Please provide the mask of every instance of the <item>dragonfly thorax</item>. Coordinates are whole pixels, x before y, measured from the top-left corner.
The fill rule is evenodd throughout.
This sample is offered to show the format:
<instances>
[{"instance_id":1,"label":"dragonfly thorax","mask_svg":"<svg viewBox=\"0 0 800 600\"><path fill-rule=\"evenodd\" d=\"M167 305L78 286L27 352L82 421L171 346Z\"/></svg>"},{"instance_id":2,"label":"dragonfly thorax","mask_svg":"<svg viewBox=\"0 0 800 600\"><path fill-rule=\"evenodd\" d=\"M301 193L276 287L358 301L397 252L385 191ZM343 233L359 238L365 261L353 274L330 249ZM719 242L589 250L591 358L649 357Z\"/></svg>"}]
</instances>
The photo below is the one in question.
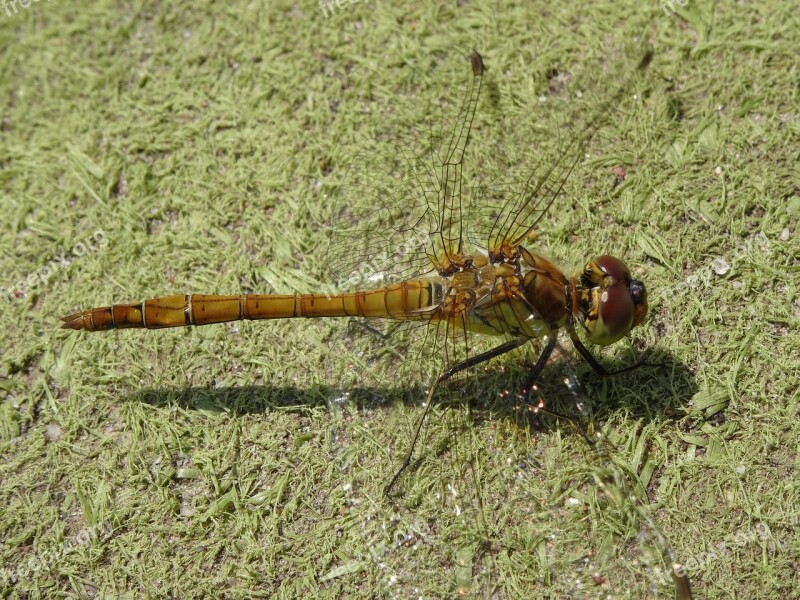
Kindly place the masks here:
<instances>
[{"instance_id":1,"label":"dragonfly thorax","mask_svg":"<svg viewBox=\"0 0 800 600\"><path fill-rule=\"evenodd\" d=\"M476 254L449 258L448 268L458 263L458 269L440 269L438 264L436 278L440 285L436 319L451 322L453 326L484 334L534 338L543 336L563 324L568 311L564 293L569 282L552 263L519 247L515 252L506 254L502 262L493 262L490 254Z\"/></svg>"},{"instance_id":2,"label":"dragonfly thorax","mask_svg":"<svg viewBox=\"0 0 800 600\"><path fill-rule=\"evenodd\" d=\"M488 259L491 264L509 264L519 266L521 257L521 252L525 250L520 246L514 246L506 244L502 244L496 249L490 249L488 252Z\"/></svg>"}]
</instances>

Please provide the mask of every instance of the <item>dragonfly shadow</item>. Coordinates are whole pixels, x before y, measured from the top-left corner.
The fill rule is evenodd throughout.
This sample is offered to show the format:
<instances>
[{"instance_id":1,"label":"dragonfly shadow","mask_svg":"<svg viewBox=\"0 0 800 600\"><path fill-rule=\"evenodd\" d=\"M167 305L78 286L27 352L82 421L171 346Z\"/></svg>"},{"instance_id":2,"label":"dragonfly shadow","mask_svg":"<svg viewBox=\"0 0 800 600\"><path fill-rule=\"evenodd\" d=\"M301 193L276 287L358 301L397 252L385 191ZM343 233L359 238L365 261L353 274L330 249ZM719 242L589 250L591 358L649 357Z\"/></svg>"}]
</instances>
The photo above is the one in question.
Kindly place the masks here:
<instances>
[{"instance_id":1,"label":"dragonfly shadow","mask_svg":"<svg viewBox=\"0 0 800 600\"><path fill-rule=\"evenodd\" d=\"M576 369L554 365L544 370L536 391L523 402L519 393L528 372L521 364L501 369L489 369L474 377L452 382L446 403L456 406L468 399L473 420L479 422L508 418L519 422L521 417L542 402L545 416L548 411L583 421L585 415L576 406L578 402L589 406L594 417L602 421L619 414L629 419L647 422L679 418L686 414L688 404L698 389L694 375L687 365L669 353L662 351L649 356L643 365L635 369L604 378L598 375L585 363ZM602 364L610 371L623 369L629 365L606 359ZM526 416L527 420L538 429L547 428L552 419L530 421ZM579 381L579 389L565 385L565 381Z\"/></svg>"},{"instance_id":2,"label":"dragonfly shadow","mask_svg":"<svg viewBox=\"0 0 800 600\"><path fill-rule=\"evenodd\" d=\"M263 414L275 411L302 412L317 408L331 409L346 404L362 409L376 409L389 406L399 401L410 405L419 404L425 393L422 388L389 388L367 387L344 388L331 385L318 384L304 388L290 385L271 385L267 384L220 388L208 387L196 387L164 389L146 388L131 395L129 399L157 407L178 406L185 409L203 411L209 413L228 413L236 415Z\"/></svg>"},{"instance_id":3,"label":"dragonfly shadow","mask_svg":"<svg viewBox=\"0 0 800 600\"><path fill-rule=\"evenodd\" d=\"M648 365L604 379L595 374L587 365L576 372L582 388L577 393L563 384L570 371L555 365L545 370L536 395L529 398L532 405L543 399L545 408L561 414L577 417L576 400L588 402L597 418L604 419L620 411L631 418L649 421L682 416L689 401L697 390L694 376L685 364L665 352L648 358ZM332 410L346 405L361 410L382 410L399 403L420 409L428 391L422 387L403 385L349 387L321 384L306 387L266 384L228 387L146 388L133 393L128 399L158 407L174 406L214 414L264 414L274 411L302 412L320 408ZM456 409L468 402L472 421L478 423L505 418L517 420L526 406L518 393L527 374L523 364L500 367L493 365L446 384L434 400L440 405ZM605 365L611 370L624 366L605 361Z\"/></svg>"},{"instance_id":4,"label":"dragonfly shadow","mask_svg":"<svg viewBox=\"0 0 800 600\"><path fill-rule=\"evenodd\" d=\"M588 398L594 398L593 405L597 416L601 418L608 414L622 411L634 418L653 420L661 418L677 418L685 413L692 398L698 391L695 375L684 362L665 350L657 350L647 356L642 365L633 370L603 379L587 368L581 376ZM627 365L606 361L605 365L609 370L624 369ZM601 393L601 389L607 381L607 393Z\"/></svg>"}]
</instances>

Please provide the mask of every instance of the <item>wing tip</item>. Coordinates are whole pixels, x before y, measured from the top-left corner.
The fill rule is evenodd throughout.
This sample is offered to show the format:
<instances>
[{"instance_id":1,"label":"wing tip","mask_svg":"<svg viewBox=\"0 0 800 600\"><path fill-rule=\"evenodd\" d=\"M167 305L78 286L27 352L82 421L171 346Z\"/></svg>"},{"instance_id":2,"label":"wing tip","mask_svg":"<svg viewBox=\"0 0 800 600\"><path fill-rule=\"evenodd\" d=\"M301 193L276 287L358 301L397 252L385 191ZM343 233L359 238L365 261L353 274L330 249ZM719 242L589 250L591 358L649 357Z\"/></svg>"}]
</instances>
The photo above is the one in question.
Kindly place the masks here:
<instances>
[{"instance_id":1,"label":"wing tip","mask_svg":"<svg viewBox=\"0 0 800 600\"><path fill-rule=\"evenodd\" d=\"M485 70L485 66L481 55L477 51L473 49L471 56L471 63L474 76L479 76L483 74Z\"/></svg>"}]
</instances>

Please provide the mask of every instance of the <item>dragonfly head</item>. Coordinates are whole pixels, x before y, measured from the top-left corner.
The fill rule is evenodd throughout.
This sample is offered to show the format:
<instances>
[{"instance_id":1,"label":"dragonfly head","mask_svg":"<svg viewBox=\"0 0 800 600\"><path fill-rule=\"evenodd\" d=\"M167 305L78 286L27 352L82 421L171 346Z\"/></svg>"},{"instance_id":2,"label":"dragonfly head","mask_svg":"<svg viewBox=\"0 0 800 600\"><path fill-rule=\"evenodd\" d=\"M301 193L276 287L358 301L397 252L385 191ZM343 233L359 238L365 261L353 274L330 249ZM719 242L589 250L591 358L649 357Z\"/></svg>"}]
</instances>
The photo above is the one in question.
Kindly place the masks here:
<instances>
[{"instance_id":1,"label":"dragonfly head","mask_svg":"<svg viewBox=\"0 0 800 600\"><path fill-rule=\"evenodd\" d=\"M588 262L580 276L578 285L582 302L582 323L589 339L593 344L604 345L612 344L628 334L630 330L645 319L648 309L646 289L642 281L632 279L626 265L619 259L606 254Z\"/></svg>"}]
</instances>

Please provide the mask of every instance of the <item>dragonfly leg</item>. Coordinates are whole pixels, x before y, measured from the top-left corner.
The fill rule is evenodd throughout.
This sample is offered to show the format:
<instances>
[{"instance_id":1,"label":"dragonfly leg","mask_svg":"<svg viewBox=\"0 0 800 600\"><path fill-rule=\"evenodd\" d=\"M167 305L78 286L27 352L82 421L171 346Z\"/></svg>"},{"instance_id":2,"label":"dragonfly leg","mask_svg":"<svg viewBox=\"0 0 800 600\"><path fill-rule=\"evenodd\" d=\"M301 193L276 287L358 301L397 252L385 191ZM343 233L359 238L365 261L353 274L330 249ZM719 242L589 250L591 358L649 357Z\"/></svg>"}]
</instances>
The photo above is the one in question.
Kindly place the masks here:
<instances>
[{"instance_id":1,"label":"dragonfly leg","mask_svg":"<svg viewBox=\"0 0 800 600\"><path fill-rule=\"evenodd\" d=\"M361 329L377 337L383 341L388 341L399 327L405 323L397 321L390 324L388 328L388 333L383 332L360 319L354 318L348 319L348 328Z\"/></svg>"},{"instance_id":2,"label":"dragonfly leg","mask_svg":"<svg viewBox=\"0 0 800 600\"><path fill-rule=\"evenodd\" d=\"M519 397L522 402L531 405L529 397L531 392L536 389L535 385L554 349L557 342L556 335L551 335L546 345L532 369L526 380ZM572 423L590 445L593 445L593 441L578 418L555 411L548 407L545 407L543 403L539 403L534 407L535 411L549 414L557 418L566 420Z\"/></svg>"},{"instance_id":3,"label":"dragonfly leg","mask_svg":"<svg viewBox=\"0 0 800 600\"><path fill-rule=\"evenodd\" d=\"M582 343L574 331L570 331L570 337L576 349L597 374L603 377L613 374L607 370L595 359L591 353Z\"/></svg>"},{"instance_id":4,"label":"dragonfly leg","mask_svg":"<svg viewBox=\"0 0 800 600\"><path fill-rule=\"evenodd\" d=\"M437 377L428 394L424 411L417 422L411 446L403 462L383 491L388 498L394 485L404 471L410 464L416 444L420 434L422 426L432 404L434 393L439 385L443 383L459 372L511 351L525 344L529 340L526 338L516 338L487 351L460 362L448 368Z\"/></svg>"},{"instance_id":5,"label":"dragonfly leg","mask_svg":"<svg viewBox=\"0 0 800 600\"><path fill-rule=\"evenodd\" d=\"M539 378L555 347L557 339L555 334L549 336L548 342L533 367L524 384L522 391L523 396L526 397L528 393Z\"/></svg>"},{"instance_id":6,"label":"dragonfly leg","mask_svg":"<svg viewBox=\"0 0 800 600\"><path fill-rule=\"evenodd\" d=\"M662 366L645 362L641 359L633 364L623 368L612 371L607 370L597 361L591 353L582 343L574 330L570 328L569 334L573 344L576 349L597 374L602 377L606 377L618 375L638 368L642 366Z\"/></svg>"}]
</instances>

